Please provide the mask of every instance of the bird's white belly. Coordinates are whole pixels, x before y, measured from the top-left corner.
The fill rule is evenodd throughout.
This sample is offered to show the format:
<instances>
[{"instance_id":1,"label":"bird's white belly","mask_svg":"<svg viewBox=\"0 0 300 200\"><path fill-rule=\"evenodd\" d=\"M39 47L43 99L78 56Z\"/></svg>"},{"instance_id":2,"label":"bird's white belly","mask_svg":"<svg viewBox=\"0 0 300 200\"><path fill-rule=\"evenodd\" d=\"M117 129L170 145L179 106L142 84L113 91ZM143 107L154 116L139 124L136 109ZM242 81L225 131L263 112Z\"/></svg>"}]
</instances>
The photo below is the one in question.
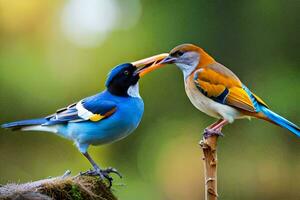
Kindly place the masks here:
<instances>
[{"instance_id":1,"label":"bird's white belly","mask_svg":"<svg viewBox=\"0 0 300 200\"><path fill-rule=\"evenodd\" d=\"M207 97L198 90L195 85L193 81L188 78L185 81L185 91L191 102L196 108L210 116L217 118L222 118L228 120L230 123L234 121L234 119L242 117L242 114L236 109L230 106L225 105L217 102Z\"/></svg>"}]
</instances>

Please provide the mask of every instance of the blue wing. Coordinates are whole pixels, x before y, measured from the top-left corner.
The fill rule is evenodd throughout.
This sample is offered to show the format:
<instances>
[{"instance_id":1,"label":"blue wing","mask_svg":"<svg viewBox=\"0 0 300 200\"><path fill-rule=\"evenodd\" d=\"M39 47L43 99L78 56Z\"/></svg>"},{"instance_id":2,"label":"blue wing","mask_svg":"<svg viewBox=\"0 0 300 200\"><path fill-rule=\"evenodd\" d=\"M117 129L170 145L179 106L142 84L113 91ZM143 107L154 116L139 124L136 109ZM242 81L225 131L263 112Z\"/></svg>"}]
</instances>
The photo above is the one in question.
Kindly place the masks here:
<instances>
[{"instance_id":1,"label":"blue wing","mask_svg":"<svg viewBox=\"0 0 300 200\"><path fill-rule=\"evenodd\" d=\"M7 128L11 128L17 130L25 126L38 125L48 126L49 125L62 124L70 122L75 122L90 121L88 120L94 121L98 121L102 119L106 118L112 115L116 110L116 104L112 101L106 99L104 94L102 93L86 98L78 102L72 104L64 108L57 110L55 113L44 118L25 120L4 124L0 127Z\"/></svg>"},{"instance_id":2,"label":"blue wing","mask_svg":"<svg viewBox=\"0 0 300 200\"><path fill-rule=\"evenodd\" d=\"M116 109L116 104L113 102L108 100L104 100L101 98L101 94L99 95L95 95L82 100L76 103L72 104L67 107L60 109L54 114L47 117L46 118L48 121L42 125L50 125L63 123L70 122L79 122L91 120L94 121L98 121L102 119L111 115Z\"/></svg>"}]
</instances>

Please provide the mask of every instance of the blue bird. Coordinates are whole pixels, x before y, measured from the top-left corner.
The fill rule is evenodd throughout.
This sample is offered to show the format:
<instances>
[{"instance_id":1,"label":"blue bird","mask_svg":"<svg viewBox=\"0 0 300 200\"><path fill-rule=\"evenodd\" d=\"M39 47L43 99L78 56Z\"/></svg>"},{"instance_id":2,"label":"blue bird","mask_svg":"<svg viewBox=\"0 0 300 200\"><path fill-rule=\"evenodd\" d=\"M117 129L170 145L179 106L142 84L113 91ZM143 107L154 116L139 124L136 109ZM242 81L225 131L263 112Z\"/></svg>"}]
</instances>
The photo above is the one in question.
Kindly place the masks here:
<instances>
[{"instance_id":1,"label":"blue bird","mask_svg":"<svg viewBox=\"0 0 300 200\"><path fill-rule=\"evenodd\" d=\"M106 90L98 94L83 99L64 108L58 110L53 114L42 118L19 121L3 124L2 128L25 131L44 131L53 133L73 141L78 149L89 161L92 165L94 169L84 173L90 175L98 175L102 179L106 178L109 182L109 186L111 186L112 180L109 173L115 173L121 177L117 170L113 168L101 169L95 162L89 154L87 150L90 145L100 145L117 141L127 136L137 128L141 120L144 110L144 104L139 92L138 82L140 77L147 73L146 69L166 57L166 54L161 54L134 62L122 64L117 66L111 70L106 81Z\"/></svg>"}]
</instances>

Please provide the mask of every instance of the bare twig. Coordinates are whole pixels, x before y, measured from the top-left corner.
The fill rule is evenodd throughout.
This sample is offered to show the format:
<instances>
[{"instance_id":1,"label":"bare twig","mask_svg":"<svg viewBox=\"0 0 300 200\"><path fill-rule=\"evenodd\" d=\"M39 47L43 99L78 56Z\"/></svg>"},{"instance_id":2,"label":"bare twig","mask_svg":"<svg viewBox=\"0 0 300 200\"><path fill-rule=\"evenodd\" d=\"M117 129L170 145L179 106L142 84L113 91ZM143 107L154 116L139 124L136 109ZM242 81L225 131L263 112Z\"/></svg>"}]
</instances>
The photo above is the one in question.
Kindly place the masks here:
<instances>
[{"instance_id":1,"label":"bare twig","mask_svg":"<svg viewBox=\"0 0 300 200\"><path fill-rule=\"evenodd\" d=\"M12 184L2 185L0 188L0 199L11 200L9 199L42 200L65 199L78 199L112 200L116 200L116 198L102 181L100 181L98 177L84 176L77 175L72 177L70 175L70 171L67 171L63 176L52 178L45 179L37 181L20 184Z\"/></svg>"},{"instance_id":2,"label":"bare twig","mask_svg":"<svg viewBox=\"0 0 300 200\"><path fill-rule=\"evenodd\" d=\"M203 137L203 138L199 143L203 151L203 155L204 155L203 159L204 163L205 171L204 170L205 176L205 200L217 200L218 196L217 189L217 142L218 136L214 135L213 136L209 136L208 138Z\"/></svg>"}]
</instances>

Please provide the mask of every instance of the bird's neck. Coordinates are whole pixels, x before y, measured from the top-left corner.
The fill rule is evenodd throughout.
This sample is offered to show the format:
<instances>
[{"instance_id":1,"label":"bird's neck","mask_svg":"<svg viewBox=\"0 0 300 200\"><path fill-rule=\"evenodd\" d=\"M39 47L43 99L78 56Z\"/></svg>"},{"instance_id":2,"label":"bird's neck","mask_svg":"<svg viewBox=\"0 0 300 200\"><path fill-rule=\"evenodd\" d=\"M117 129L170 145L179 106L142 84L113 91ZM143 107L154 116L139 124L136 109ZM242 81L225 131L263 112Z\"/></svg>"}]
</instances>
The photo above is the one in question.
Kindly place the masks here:
<instances>
[{"instance_id":1,"label":"bird's neck","mask_svg":"<svg viewBox=\"0 0 300 200\"><path fill-rule=\"evenodd\" d=\"M139 85L137 82L136 84L129 87L127 91L127 94L132 97L141 98L140 94L139 93Z\"/></svg>"},{"instance_id":2,"label":"bird's neck","mask_svg":"<svg viewBox=\"0 0 300 200\"><path fill-rule=\"evenodd\" d=\"M200 68L206 66L215 62L216 62L213 57L212 57L201 48L200 49L199 47L198 52L200 55L200 62L198 64L197 68Z\"/></svg>"},{"instance_id":3,"label":"bird's neck","mask_svg":"<svg viewBox=\"0 0 300 200\"><path fill-rule=\"evenodd\" d=\"M117 85L109 85L107 89L110 93L116 96L127 97L128 97L128 93L127 92L128 88L119 86Z\"/></svg>"},{"instance_id":4,"label":"bird's neck","mask_svg":"<svg viewBox=\"0 0 300 200\"><path fill-rule=\"evenodd\" d=\"M188 78L191 73L197 69L199 69L215 62L215 60L207 53L202 49L200 47L196 52L192 52L198 56L194 56L198 58L197 59L193 59L191 63L190 61L188 64L179 63L176 63L177 66L182 70L185 81Z\"/></svg>"},{"instance_id":5,"label":"bird's neck","mask_svg":"<svg viewBox=\"0 0 300 200\"><path fill-rule=\"evenodd\" d=\"M136 84L126 88L127 87L121 87L114 85L110 85L107 89L110 93L116 96L127 97L134 97L141 98L140 94L139 93L139 86L137 82Z\"/></svg>"},{"instance_id":6,"label":"bird's neck","mask_svg":"<svg viewBox=\"0 0 300 200\"><path fill-rule=\"evenodd\" d=\"M177 64L178 66L182 71L184 76L184 80L185 80L196 70L204 67L214 63L216 62L210 55L203 50L204 49L199 48L198 52L200 56L199 55L199 60L194 60L196 61L190 64L191 65Z\"/></svg>"},{"instance_id":7,"label":"bird's neck","mask_svg":"<svg viewBox=\"0 0 300 200\"><path fill-rule=\"evenodd\" d=\"M196 69L197 65L197 63L196 63L192 65L188 65L180 63L175 64L180 68L183 73L184 79L185 80L187 79L192 72Z\"/></svg>"}]
</instances>

